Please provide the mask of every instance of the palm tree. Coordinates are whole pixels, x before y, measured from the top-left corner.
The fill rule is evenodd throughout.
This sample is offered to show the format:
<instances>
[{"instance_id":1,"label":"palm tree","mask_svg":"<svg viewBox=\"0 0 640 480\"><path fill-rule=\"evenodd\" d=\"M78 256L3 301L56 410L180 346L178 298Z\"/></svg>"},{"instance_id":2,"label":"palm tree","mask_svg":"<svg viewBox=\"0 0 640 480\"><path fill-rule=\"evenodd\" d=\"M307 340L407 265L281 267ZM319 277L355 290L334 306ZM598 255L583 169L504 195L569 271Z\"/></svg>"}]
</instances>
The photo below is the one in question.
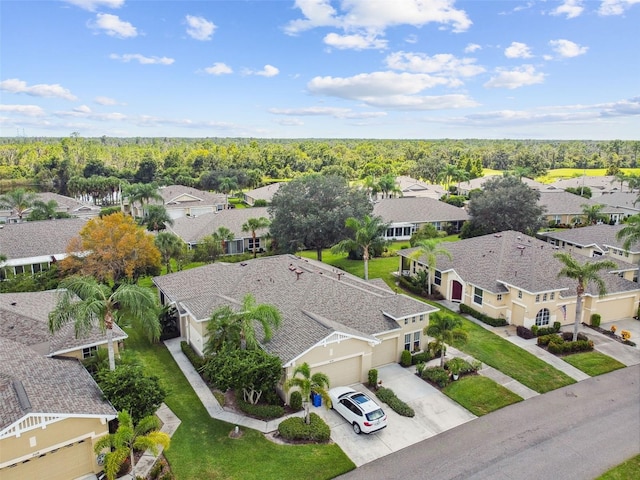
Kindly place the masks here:
<instances>
[{"instance_id":1,"label":"palm tree","mask_svg":"<svg viewBox=\"0 0 640 480\"><path fill-rule=\"evenodd\" d=\"M411 254L409 258L417 260L425 258L427 267L428 281L428 295L431 296L432 292L432 274L435 270L437 265L437 259L438 255L446 256L450 261L452 258L451 252L440 246L440 242L435 239L426 239L418 242L417 243L418 250Z\"/></svg>"},{"instance_id":2,"label":"palm tree","mask_svg":"<svg viewBox=\"0 0 640 480\"><path fill-rule=\"evenodd\" d=\"M204 351L205 355L214 355L219 352L224 348L237 349L241 348L241 339L240 324L237 320L237 314L230 306L226 305L216 309L212 314L207 325L207 339L204 346Z\"/></svg>"},{"instance_id":3,"label":"palm tree","mask_svg":"<svg viewBox=\"0 0 640 480\"><path fill-rule=\"evenodd\" d=\"M213 234L221 241L222 253L224 254L228 253L226 247L228 241L233 241L235 237L233 233L228 227L221 226Z\"/></svg>"},{"instance_id":4,"label":"palm tree","mask_svg":"<svg viewBox=\"0 0 640 480\"><path fill-rule=\"evenodd\" d=\"M514 168L508 172L511 175L516 176L521 181L523 177L526 178L532 178L533 176L530 168L521 166L514 166Z\"/></svg>"},{"instance_id":5,"label":"palm tree","mask_svg":"<svg viewBox=\"0 0 640 480\"><path fill-rule=\"evenodd\" d=\"M255 259L257 255L256 244L256 231L260 229L267 228L271 222L265 217L261 217L257 218L249 218L242 226L242 232L251 232L253 241L253 256Z\"/></svg>"},{"instance_id":6,"label":"palm tree","mask_svg":"<svg viewBox=\"0 0 640 480\"><path fill-rule=\"evenodd\" d=\"M346 218L345 226L355 232L355 238L342 240L331 249L333 253L347 253L352 251L362 249L363 253L364 269L364 279L368 281L368 264L371 254L375 251L376 247L380 248L386 244L384 237L388 224L383 222L382 218L377 216L370 217L366 214L362 221L353 217Z\"/></svg>"},{"instance_id":7,"label":"palm tree","mask_svg":"<svg viewBox=\"0 0 640 480\"><path fill-rule=\"evenodd\" d=\"M185 245L183 241L175 234L168 232L161 232L154 238L154 243L160 252L163 262L166 266L166 273L171 273L171 259L178 256L181 252Z\"/></svg>"},{"instance_id":8,"label":"palm tree","mask_svg":"<svg viewBox=\"0 0 640 480\"><path fill-rule=\"evenodd\" d=\"M581 205L583 213L585 217L585 223L588 225L595 225L600 221L605 223L608 219L607 215L606 215L601 212L605 205L599 204L592 205L586 204Z\"/></svg>"},{"instance_id":9,"label":"palm tree","mask_svg":"<svg viewBox=\"0 0 640 480\"><path fill-rule=\"evenodd\" d=\"M127 186L127 194L131 207L137 202L140 202L141 216L144 216L144 208L145 202L149 202L151 200L164 201L158 190L156 183L141 184L143 183L138 183Z\"/></svg>"},{"instance_id":10,"label":"palm tree","mask_svg":"<svg viewBox=\"0 0 640 480\"><path fill-rule=\"evenodd\" d=\"M149 449L156 456L161 445L165 450L169 448L171 439L169 435L160 431L160 420L155 416L148 416L144 418L134 427L132 419L128 412L123 411L118 413L118 427L116 431L99 439L94 446L95 453L100 454L106 449L104 465L106 475L108 480L114 480L117 474L126 460L130 458L131 468L131 478L137 478L135 474L134 450L143 451Z\"/></svg>"},{"instance_id":11,"label":"palm tree","mask_svg":"<svg viewBox=\"0 0 640 480\"><path fill-rule=\"evenodd\" d=\"M444 168L440 173L438 177L446 191L449 192L449 187L453 181L457 176L458 169L453 164L447 164Z\"/></svg>"},{"instance_id":12,"label":"palm tree","mask_svg":"<svg viewBox=\"0 0 640 480\"><path fill-rule=\"evenodd\" d=\"M292 388L298 388L302 396L305 414L305 423L310 425L310 415L309 400L312 393L320 395L323 399L327 407L330 407L331 401L328 392L330 385L329 377L326 374L318 372L311 375L311 371L309 365L305 362L294 369L292 377L285 382L284 387L287 392Z\"/></svg>"},{"instance_id":13,"label":"palm tree","mask_svg":"<svg viewBox=\"0 0 640 480\"><path fill-rule=\"evenodd\" d=\"M77 337L87 333L98 323L102 331L106 330L110 370L115 370L115 362L113 342L113 324L119 320L130 321L144 332L151 341L157 341L160 335L160 324L158 319L156 298L150 289L131 284L120 284L115 290L91 277L72 276L65 279L59 284L59 297L56 307L49 313L49 329L53 334L68 324L73 323Z\"/></svg>"},{"instance_id":14,"label":"palm tree","mask_svg":"<svg viewBox=\"0 0 640 480\"><path fill-rule=\"evenodd\" d=\"M219 182L218 188L221 193L225 194L225 204L229 205L228 204L228 197L229 193L233 191L238 189L238 185L236 177L223 177Z\"/></svg>"},{"instance_id":15,"label":"palm tree","mask_svg":"<svg viewBox=\"0 0 640 480\"><path fill-rule=\"evenodd\" d=\"M141 222L147 225L147 230L157 232L166 229L166 225L170 225L173 226L174 222L163 205L148 205L146 215Z\"/></svg>"},{"instance_id":16,"label":"palm tree","mask_svg":"<svg viewBox=\"0 0 640 480\"><path fill-rule=\"evenodd\" d=\"M383 198L390 198L396 195L402 195L402 192L396 182L396 177L392 174L387 174L382 176L378 182L378 190L383 193Z\"/></svg>"},{"instance_id":17,"label":"palm tree","mask_svg":"<svg viewBox=\"0 0 640 480\"><path fill-rule=\"evenodd\" d=\"M576 308L573 335L573 341L577 341L578 330L582 316L583 296L589 283L595 284L601 297L606 294L606 287L604 282L598 273L602 270L616 268L616 264L612 261L608 260L596 261L588 261L583 264L572 257L569 253L563 252L554 253L554 257L561 261L563 265L557 276L577 280L576 295Z\"/></svg>"},{"instance_id":18,"label":"palm tree","mask_svg":"<svg viewBox=\"0 0 640 480\"><path fill-rule=\"evenodd\" d=\"M39 200L34 200L32 204L32 209L28 217L28 220L45 220L52 219L56 217L56 211L58 207L58 203L53 199L46 202Z\"/></svg>"},{"instance_id":19,"label":"palm tree","mask_svg":"<svg viewBox=\"0 0 640 480\"><path fill-rule=\"evenodd\" d=\"M30 208L37 197L36 197L35 193L26 191L24 188L17 188L8 192L0 197L0 208L5 208L14 211L18 215L19 221L22 221L25 211Z\"/></svg>"},{"instance_id":20,"label":"palm tree","mask_svg":"<svg viewBox=\"0 0 640 480\"><path fill-rule=\"evenodd\" d=\"M460 318L448 313L436 312L430 316L429 323L423 330L425 334L435 338L437 343L440 348L440 366L444 368L444 363L445 349L444 342L451 343L455 341L462 343L466 342L468 338L467 333L461 328L462 322Z\"/></svg>"},{"instance_id":21,"label":"palm tree","mask_svg":"<svg viewBox=\"0 0 640 480\"><path fill-rule=\"evenodd\" d=\"M379 183L376 181L374 176L367 176L364 180L364 187L368 193L370 201L377 199L377 195L379 192Z\"/></svg>"},{"instance_id":22,"label":"palm tree","mask_svg":"<svg viewBox=\"0 0 640 480\"><path fill-rule=\"evenodd\" d=\"M624 239L623 248L628 251L640 241L640 213L627 218L625 226L620 230L618 232L616 236L619 241ZM640 282L640 258L639 256L638 269L638 273L636 278L636 282Z\"/></svg>"}]
</instances>

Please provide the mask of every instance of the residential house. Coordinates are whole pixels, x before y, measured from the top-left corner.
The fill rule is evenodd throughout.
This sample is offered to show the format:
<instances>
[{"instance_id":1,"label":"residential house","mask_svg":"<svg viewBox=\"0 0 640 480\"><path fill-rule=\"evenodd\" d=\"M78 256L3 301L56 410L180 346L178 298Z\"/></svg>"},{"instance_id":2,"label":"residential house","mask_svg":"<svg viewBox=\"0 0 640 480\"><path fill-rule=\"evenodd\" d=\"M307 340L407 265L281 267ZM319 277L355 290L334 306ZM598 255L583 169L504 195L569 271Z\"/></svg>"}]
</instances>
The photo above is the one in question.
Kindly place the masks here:
<instances>
[{"instance_id":1,"label":"residential house","mask_svg":"<svg viewBox=\"0 0 640 480\"><path fill-rule=\"evenodd\" d=\"M220 211L226 208L228 204L227 197L223 194L214 193L200 190L191 187L180 185L161 186L158 190L159 195L163 198L161 201L153 199L146 203L145 201L145 206L150 205L164 205L170 218L174 219L186 217L196 217L208 213ZM124 198L122 208L124 212L130 214L136 218L140 218L145 215L139 202L131 204L128 198Z\"/></svg>"},{"instance_id":2,"label":"residential house","mask_svg":"<svg viewBox=\"0 0 640 480\"><path fill-rule=\"evenodd\" d=\"M65 213L73 217L81 218L86 220L98 216L100 212L100 207L79 201L70 197L51 192L35 193L36 200L46 203L52 200L57 203L56 213ZM0 209L0 223L17 223L19 219L17 215L14 211ZM23 215L23 221L31 213L32 208L28 208Z\"/></svg>"},{"instance_id":3,"label":"residential house","mask_svg":"<svg viewBox=\"0 0 640 480\"><path fill-rule=\"evenodd\" d=\"M599 196L596 201L609 207L614 207L620 210L627 216L635 215L640 213L640 203L637 202L638 196L638 192L618 192Z\"/></svg>"},{"instance_id":4,"label":"residential house","mask_svg":"<svg viewBox=\"0 0 640 480\"><path fill-rule=\"evenodd\" d=\"M385 222L390 224L385 234L385 238L389 240L408 240L412 234L426 224L432 224L438 230L444 230L450 228L456 232L460 230L463 223L469 219L469 215L464 209L427 197L401 197L399 198L390 198L377 201L374 205L373 214L382 218Z\"/></svg>"},{"instance_id":5,"label":"residential house","mask_svg":"<svg viewBox=\"0 0 640 480\"><path fill-rule=\"evenodd\" d=\"M422 332L435 308L392 290L382 280L368 282L325 264L291 255L280 255L259 258L240 263L218 263L154 278L153 282L158 287L161 303L175 305L179 311L181 334L197 353L202 355L207 335L207 324L213 311L220 306L239 308L245 295L252 294L259 304L266 303L274 305L282 315L282 326L274 332L272 340L264 344L265 350L281 358L284 368L283 381L291 377L296 366L308 362L313 373L322 372L328 375L332 386L347 385L367 380L368 370L390 363L399 361L402 350L416 351L425 348L427 341Z\"/></svg>"},{"instance_id":6,"label":"residential house","mask_svg":"<svg viewBox=\"0 0 640 480\"><path fill-rule=\"evenodd\" d=\"M48 269L54 263L67 257L67 246L72 238L77 237L86 223L86 219L78 218L49 220L0 225L0 252L8 258L1 266L1 270L6 273L17 274L27 273L32 274Z\"/></svg>"},{"instance_id":7,"label":"residential house","mask_svg":"<svg viewBox=\"0 0 640 480\"><path fill-rule=\"evenodd\" d=\"M83 338L77 338L71 325L52 335L48 330L47 317L56 302L56 291L0 294L0 478L7 480L39 479L64 480L86 478L101 471L103 458L94 454L94 444L103 436L109 433L108 423L118 415L112 405L105 399L97 384L79 361L106 342L106 336L97 326ZM118 326L114 333L116 342L125 338L126 334Z\"/></svg>"},{"instance_id":8,"label":"residential house","mask_svg":"<svg viewBox=\"0 0 640 480\"><path fill-rule=\"evenodd\" d=\"M468 195L471 191L479 189L482 190L487 181L497 178L502 178L504 175L488 175L486 176L480 177L463 182L458 185L458 195ZM523 176L520 180L532 189L540 191L548 191L549 186Z\"/></svg>"},{"instance_id":9,"label":"residential house","mask_svg":"<svg viewBox=\"0 0 640 480\"><path fill-rule=\"evenodd\" d=\"M255 246L256 250L261 252L266 249L264 236L268 232L268 228L256 231L255 245L251 232L242 232L242 226L251 218L270 217L266 207L227 209L214 213L209 213L193 217L183 217L175 219L173 226L167 224L167 231L174 233L192 248L196 246L203 238L216 232L219 227L226 227L234 234L234 240L226 242L226 249L225 254L233 254L247 252L252 252Z\"/></svg>"},{"instance_id":10,"label":"residential house","mask_svg":"<svg viewBox=\"0 0 640 480\"><path fill-rule=\"evenodd\" d=\"M562 266L561 262L553 256L557 248L541 240L513 231L506 231L449 243L445 246L452 257L439 256L433 276L436 289L448 300L465 304L493 318L501 318L514 325L522 325L526 327L551 325L557 321L564 325L571 324L575 318L576 294L577 281L558 276ZM619 269L610 272L602 272L601 276L605 283L607 294L601 298L593 285L589 285L583 299L583 321L588 321L593 313L601 314L603 323L631 317L636 315L640 298L640 285L620 276ZM406 275L413 275L420 269L426 268L426 260L411 258L416 248L400 250L400 270ZM595 259L584 258L584 261L599 261Z\"/></svg>"},{"instance_id":11,"label":"residential house","mask_svg":"<svg viewBox=\"0 0 640 480\"><path fill-rule=\"evenodd\" d=\"M623 209L602 204L598 200L589 199L570 193L563 191L558 191L554 192L541 192L538 204L546 209L544 214L546 222L550 225L562 224L567 225L572 225L585 222L584 210L585 206L603 205L601 212L606 218L607 223L617 223L623 220L626 215Z\"/></svg>"},{"instance_id":12,"label":"residential house","mask_svg":"<svg viewBox=\"0 0 640 480\"><path fill-rule=\"evenodd\" d=\"M396 182L400 190L403 197L426 197L438 200L447 193L441 185L435 184L429 184L407 176L400 176L396 178Z\"/></svg>"},{"instance_id":13,"label":"residential house","mask_svg":"<svg viewBox=\"0 0 640 480\"><path fill-rule=\"evenodd\" d=\"M285 182L277 182L248 191L243 194L243 199L245 203L251 206L254 206L257 200L261 200L267 203L267 204L271 203L272 199L274 195Z\"/></svg>"},{"instance_id":14,"label":"residential house","mask_svg":"<svg viewBox=\"0 0 640 480\"><path fill-rule=\"evenodd\" d=\"M562 179L552 183L551 185L558 189L564 190L567 188L574 188L578 189L582 187L588 187L592 193L592 198L628 190L628 188L624 186L624 182L621 183L615 176L588 176L585 175L576 177L568 179Z\"/></svg>"}]
</instances>

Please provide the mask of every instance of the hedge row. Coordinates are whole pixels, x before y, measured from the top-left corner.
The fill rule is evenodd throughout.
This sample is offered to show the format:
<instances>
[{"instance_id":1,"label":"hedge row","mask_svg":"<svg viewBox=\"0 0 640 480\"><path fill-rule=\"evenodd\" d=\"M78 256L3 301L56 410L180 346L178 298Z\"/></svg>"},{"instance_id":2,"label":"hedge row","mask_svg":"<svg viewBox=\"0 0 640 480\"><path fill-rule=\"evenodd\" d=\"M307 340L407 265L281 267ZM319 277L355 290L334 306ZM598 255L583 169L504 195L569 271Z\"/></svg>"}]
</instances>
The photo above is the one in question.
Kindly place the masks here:
<instances>
[{"instance_id":1,"label":"hedge row","mask_svg":"<svg viewBox=\"0 0 640 480\"><path fill-rule=\"evenodd\" d=\"M381 387L376 392L377 397L383 402L385 403L398 414L407 417L414 417L415 413L413 409L403 401L399 399L396 395L391 389L387 388Z\"/></svg>"},{"instance_id":2,"label":"hedge row","mask_svg":"<svg viewBox=\"0 0 640 480\"><path fill-rule=\"evenodd\" d=\"M181 349L195 369L200 372L206 362L204 358L197 354L193 349L190 344L185 341L181 341Z\"/></svg>"},{"instance_id":3,"label":"hedge row","mask_svg":"<svg viewBox=\"0 0 640 480\"><path fill-rule=\"evenodd\" d=\"M266 421L282 417L285 412L284 407L279 405L251 404L245 401L240 390L240 392L236 392L236 401L237 405L243 412L252 417Z\"/></svg>"},{"instance_id":4,"label":"hedge row","mask_svg":"<svg viewBox=\"0 0 640 480\"><path fill-rule=\"evenodd\" d=\"M468 306L464 304L460 304L460 312L464 314L468 314L477 319L491 326L498 327L507 325L506 319L498 319L491 317Z\"/></svg>"},{"instance_id":5,"label":"hedge row","mask_svg":"<svg viewBox=\"0 0 640 480\"><path fill-rule=\"evenodd\" d=\"M330 427L323 421L321 417L314 413L310 413L310 425L305 424L304 418L298 417L292 417L285 420L279 424L278 429L280 436L288 440L299 440L319 442L327 442L330 437Z\"/></svg>"},{"instance_id":6,"label":"hedge row","mask_svg":"<svg viewBox=\"0 0 640 480\"><path fill-rule=\"evenodd\" d=\"M539 337L536 343L540 346L547 346L547 350L551 353L555 354L580 352L585 351L591 351L594 347L594 343L588 339L585 335L579 333L577 342L571 341L572 335L570 332L565 332L562 336L557 334L551 334Z\"/></svg>"}]
</instances>

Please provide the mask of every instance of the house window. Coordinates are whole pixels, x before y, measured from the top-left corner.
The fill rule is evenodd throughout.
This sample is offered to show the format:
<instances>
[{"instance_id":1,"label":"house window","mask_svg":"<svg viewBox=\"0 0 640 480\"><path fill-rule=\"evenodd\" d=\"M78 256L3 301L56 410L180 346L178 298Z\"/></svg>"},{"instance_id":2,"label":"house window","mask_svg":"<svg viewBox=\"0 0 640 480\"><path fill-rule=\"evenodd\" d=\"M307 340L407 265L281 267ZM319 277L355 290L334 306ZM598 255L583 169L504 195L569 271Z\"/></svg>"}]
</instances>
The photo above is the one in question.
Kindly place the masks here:
<instances>
[{"instance_id":1,"label":"house window","mask_svg":"<svg viewBox=\"0 0 640 480\"><path fill-rule=\"evenodd\" d=\"M496 297L497 301L502 301L502 294L497 294Z\"/></svg>"},{"instance_id":2,"label":"house window","mask_svg":"<svg viewBox=\"0 0 640 480\"><path fill-rule=\"evenodd\" d=\"M404 350L411 351L411 346L412 334L410 333L406 334L405 333L404 342Z\"/></svg>"},{"instance_id":3,"label":"house window","mask_svg":"<svg viewBox=\"0 0 640 480\"><path fill-rule=\"evenodd\" d=\"M392 228L388 228L386 231L386 237L393 238L394 229Z\"/></svg>"},{"instance_id":4,"label":"house window","mask_svg":"<svg viewBox=\"0 0 640 480\"><path fill-rule=\"evenodd\" d=\"M97 346L92 346L87 348L83 348L82 353L82 358L85 359L91 357L96 354L97 350Z\"/></svg>"},{"instance_id":5,"label":"house window","mask_svg":"<svg viewBox=\"0 0 640 480\"><path fill-rule=\"evenodd\" d=\"M420 322L424 321L425 320L425 316L426 315L422 314L420 316Z\"/></svg>"},{"instance_id":6,"label":"house window","mask_svg":"<svg viewBox=\"0 0 640 480\"><path fill-rule=\"evenodd\" d=\"M473 301L475 304L482 305L483 295L483 290L476 287L474 287L474 292Z\"/></svg>"},{"instance_id":7,"label":"house window","mask_svg":"<svg viewBox=\"0 0 640 480\"><path fill-rule=\"evenodd\" d=\"M403 227L396 227L395 230L395 237L398 237L402 236Z\"/></svg>"},{"instance_id":8,"label":"house window","mask_svg":"<svg viewBox=\"0 0 640 480\"><path fill-rule=\"evenodd\" d=\"M554 300L555 298L555 292L551 292L550 295L550 300Z\"/></svg>"},{"instance_id":9,"label":"house window","mask_svg":"<svg viewBox=\"0 0 640 480\"><path fill-rule=\"evenodd\" d=\"M411 227L404 227L404 236L410 236L411 234Z\"/></svg>"},{"instance_id":10,"label":"house window","mask_svg":"<svg viewBox=\"0 0 640 480\"><path fill-rule=\"evenodd\" d=\"M440 271L436 270L435 269L434 278L434 282L435 284L440 286L442 283L442 275Z\"/></svg>"},{"instance_id":11,"label":"house window","mask_svg":"<svg viewBox=\"0 0 640 480\"><path fill-rule=\"evenodd\" d=\"M542 326L549 325L550 317L550 313L549 309L545 308L543 308L537 313L535 322L536 326Z\"/></svg>"},{"instance_id":12,"label":"house window","mask_svg":"<svg viewBox=\"0 0 640 480\"><path fill-rule=\"evenodd\" d=\"M404 320L404 324L407 325L408 325L408 318L405 318Z\"/></svg>"},{"instance_id":13,"label":"house window","mask_svg":"<svg viewBox=\"0 0 640 480\"><path fill-rule=\"evenodd\" d=\"M540 302L540 296L538 293L535 297L535 302L538 303Z\"/></svg>"},{"instance_id":14,"label":"house window","mask_svg":"<svg viewBox=\"0 0 640 480\"><path fill-rule=\"evenodd\" d=\"M559 215L555 215L553 219L554 223L557 224L561 223L561 216Z\"/></svg>"},{"instance_id":15,"label":"house window","mask_svg":"<svg viewBox=\"0 0 640 480\"><path fill-rule=\"evenodd\" d=\"M412 317L412 323L415 323L416 321L416 317L414 317L416 316Z\"/></svg>"},{"instance_id":16,"label":"house window","mask_svg":"<svg viewBox=\"0 0 640 480\"><path fill-rule=\"evenodd\" d=\"M254 245L254 240L253 238L249 238L248 241L248 248L251 250L260 248L260 238L256 238L255 240L255 244Z\"/></svg>"},{"instance_id":17,"label":"house window","mask_svg":"<svg viewBox=\"0 0 640 480\"><path fill-rule=\"evenodd\" d=\"M546 293L544 294L543 295L543 302L546 302L547 300L548 294Z\"/></svg>"},{"instance_id":18,"label":"house window","mask_svg":"<svg viewBox=\"0 0 640 480\"><path fill-rule=\"evenodd\" d=\"M522 299L523 296L522 291L518 291L518 298L521 299Z\"/></svg>"},{"instance_id":19,"label":"house window","mask_svg":"<svg viewBox=\"0 0 640 480\"><path fill-rule=\"evenodd\" d=\"M420 339L421 333L420 331L416 331L413 335L413 351L419 350L420 348Z\"/></svg>"}]
</instances>

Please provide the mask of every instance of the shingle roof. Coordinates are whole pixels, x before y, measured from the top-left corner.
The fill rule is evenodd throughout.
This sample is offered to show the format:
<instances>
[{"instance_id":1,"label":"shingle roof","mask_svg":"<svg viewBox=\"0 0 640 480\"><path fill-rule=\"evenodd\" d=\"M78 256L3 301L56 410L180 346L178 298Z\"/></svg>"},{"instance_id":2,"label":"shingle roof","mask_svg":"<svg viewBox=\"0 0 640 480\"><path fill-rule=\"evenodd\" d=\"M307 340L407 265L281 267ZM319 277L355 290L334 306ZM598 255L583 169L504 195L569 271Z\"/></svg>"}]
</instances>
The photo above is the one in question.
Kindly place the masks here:
<instances>
[{"instance_id":1,"label":"shingle roof","mask_svg":"<svg viewBox=\"0 0 640 480\"><path fill-rule=\"evenodd\" d=\"M272 184L257 188L244 193L245 197L249 197L255 200L265 200L267 203L271 202L274 195L285 182L278 182Z\"/></svg>"},{"instance_id":2,"label":"shingle roof","mask_svg":"<svg viewBox=\"0 0 640 480\"><path fill-rule=\"evenodd\" d=\"M0 429L7 427L29 413L39 413L76 415L107 416L114 417L117 412L103 397L102 393L90 375L78 360L72 359L62 359L42 357L26 346L11 340L0 337ZM30 409L19 400L14 383L21 382L30 405Z\"/></svg>"},{"instance_id":3,"label":"shingle roof","mask_svg":"<svg viewBox=\"0 0 640 480\"><path fill-rule=\"evenodd\" d=\"M538 204L546 208L545 215L583 215L584 210L583 205L588 205L590 206L603 204L597 200L589 199L570 193L563 191L555 192L541 192ZM625 212L612 206L605 205L601 211L605 214L618 213L622 214Z\"/></svg>"},{"instance_id":4,"label":"shingle roof","mask_svg":"<svg viewBox=\"0 0 640 480\"><path fill-rule=\"evenodd\" d=\"M223 226L230 229L236 239L251 237L251 232L242 232L242 225L250 218L269 217L268 211L266 207L255 207L253 208L245 208L227 209L216 212L199 215L195 217L183 217L175 219L173 226L167 225L167 230L174 233L187 243L198 243L202 238L215 232L219 227ZM262 229L256 232L258 236L269 230L267 229Z\"/></svg>"},{"instance_id":5,"label":"shingle roof","mask_svg":"<svg viewBox=\"0 0 640 480\"><path fill-rule=\"evenodd\" d=\"M56 306L58 299L58 291L51 290L40 292L10 293L0 294L0 337L15 341L30 347L42 355L54 355L89 346L106 344L107 340L106 335L97 324L92 330L82 337L77 338L72 324L67 325L53 335L48 330L48 315ZM127 338L126 334L119 326L114 325L113 336L115 341Z\"/></svg>"},{"instance_id":6,"label":"shingle roof","mask_svg":"<svg viewBox=\"0 0 640 480\"><path fill-rule=\"evenodd\" d=\"M58 211L63 211L73 215L80 210L84 212L91 212L98 216L100 211L100 207L82 202L70 197L51 192L42 192L36 194L37 199L46 203L51 200L54 200L58 205Z\"/></svg>"},{"instance_id":7,"label":"shingle roof","mask_svg":"<svg viewBox=\"0 0 640 480\"><path fill-rule=\"evenodd\" d=\"M464 182L460 182L460 189L466 191L477 189L482 189L487 181L491 180L495 178L500 178L504 175L488 175L486 176L480 177ZM531 188L537 190L544 190L548 187L546 185L526 177L522 177L521 181Z\"/></svg>"},{"instance_id":8,"label":"shingle roof","mask_svg":"<svg viewBox=\"0 0 640 480\"><path fill-rule=\"evenodd\" d=\"M381 217L386 222L391 222L396 223L400 222L421 223L443 221L461 221L468 220L469 216L467 212L463 209L428 197L399 197L380 200L374 204L373 214Z\"/></svg>"},{"instance_id":9,"label":"shingle roof","mask_svg":"<svg viewBox=\"0 0 640 480\"><path fill-rule=\"evenodd\" d=\"M617 234L625 225L621 224L615 225L602 224L571 229L563 229L551 232L545 232L541 234L546 237L568 242L572 244L584 247L591 246L597 246L603 251L608 249L608 247L613 247L623 249L624 240L617 240ZM631 252L640 252L640 241L631 246Z\"/></svg>"},{"instance_id":10,"label":"shingle roof","mask_svg":"<svg viewBox=\"0 0 640 480\"><path fill-rule=\"evenodd\" d=\"M435 184L429 184L407 176L400 176L396 178L396 182L405 197L428 197L438 199L446 193L442 186Z\"/></svg>"},{"instance_id":11,"label":"shingle roof","mask_svg":"<svg viewBox=\"0 0 640 480\"><path fill-rule=\"evenodd\" d=\"M171 185L159 188L158 192L164 201L165 208L170 209L178 206L187 204L191 205L196 204L204 206L212 206L226 203L226 195L199 190L191 187L180 185ZM194 198L192 199L194 200L177 202L178 198L184 195ZM151 203L155 203L153 200Z\"/></svg>"},{"instance_id":12,"label":"shingle roof","mask_svg":"<svg viewBox=\"0 0 640 480\"><path fill-rule=\"evenodd\" d=\"M268 351L278 355L285 363L293 359L335 331L335 325L344 325L343 333L357 331L365 337L400 328L397 322L388 317L385 313L398 319L406 316L435 311L433 307L403 295L399 295L387 288L382 288L322 263L289 255L282 255L260 258L233 264L217 263L189 270L154 278L154 282L171 301L181 302L197 312L198 320L206 320L216 306L227 303L232 299L239 305L246 294L251 293L258 303L274 304L283 315L283 325L265 346ZM317 318L323 318L335 323L319 322Z\"/></svg>"},{"instance_id":13,"label":"shingle roof","mask_svg":"<svg viewBox=\"0 0 640 480\"><path fill-rule=\"evenodd\" d=\"M466 282L485 290L495 293L503 293L508 290L505 285L509 285L533 293L563 290L562 296L574 296L576 287L575 280L556 276L563 264L553 256L557 251L554 247L545 242L514 231L507 231L496 234L491 234L450 243L445 246L452 256L451 260L443 256L438 257L437 270L444 271L453 270ZM640 290L640 285L622 278L615 274L602 274L608 293ZM418 248L399 250L398 255L408 256ZM597 295L594 287L589 284L587 294ZM598 261L603 259L590 259L585 257L583 261Z\"/></svg>"},{"instance_id":14,"label":"shingle roof","mask_svg":"<svg viewBox=\"0 0 640 480\"><path fill-rule=\"evenodd\" d=\"M563 189L570 188L579 188L583 185L590 188L593 191L599 192L610 191L621 191L620 182L613 176L580 176L574 178L558 180L551 184L557 188Z\"/></svg>"},{"instance_id":15,"label":"shingle roof","mask_svg":"<svg viewBox=\"0 0 640 480\"><path fill-rule=\"evenodd\" d=\"M86 224L86 219L73 218L69 219L48 220L7 224L0 228L0 252L7 256L8 260L22 258L65 254L68 243L74 237L78 236L81 229Z\"/></svg>"},{"instance_id":16,"label":"shingle roof","mask_svg":"<svg viewBox=\"0 0 640 480\"><path fill-rule=\"evenodd\" d=\"M634 210L640 213L640 203L635 203L638 198L638 192L617 192L613 193L604 195L597 197L597 202L610 206Z\"/></svg>"}]
</instances>

